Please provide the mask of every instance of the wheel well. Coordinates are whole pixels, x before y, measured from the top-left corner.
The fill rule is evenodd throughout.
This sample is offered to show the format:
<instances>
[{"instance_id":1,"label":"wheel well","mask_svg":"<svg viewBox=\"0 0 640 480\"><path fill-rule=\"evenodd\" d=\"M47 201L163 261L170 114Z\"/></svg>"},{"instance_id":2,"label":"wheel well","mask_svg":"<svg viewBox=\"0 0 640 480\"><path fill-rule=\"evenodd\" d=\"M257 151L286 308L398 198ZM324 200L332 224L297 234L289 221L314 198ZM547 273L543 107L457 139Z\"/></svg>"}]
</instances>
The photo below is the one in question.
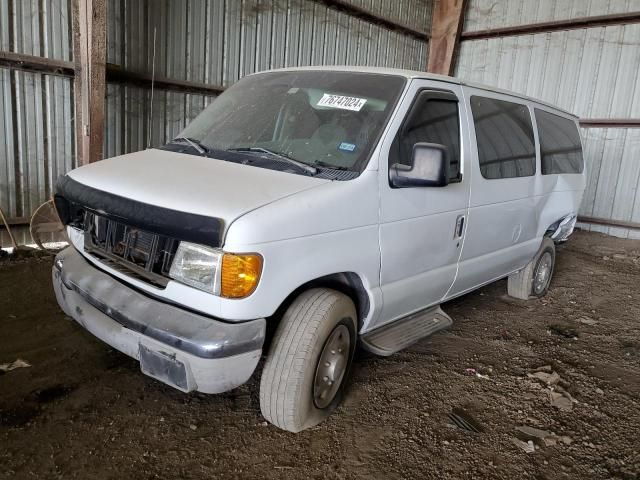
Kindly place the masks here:
<instances>
[{"instance_id":1,"label":"wheel well","mask_svg":"<svg viewBox=\"0 0 640 480\"><path fill-rule=\"evenodd\" d=\"M311 288L329 288L340 292L348 296L354 303L358 317L357 321L359 330L365 317L369 312L370 306L370 302L368 294L361 279L356 273L350 272L341 272L317 278L306 283L295 289L282 303L271 317L267 318L267 332L264 349L268 348L276 328L286 310L300 293Z\"/></svg>"},{"instance_id":2,"label":"wheel well","mask_svg":"<svg viewBox=\"0 0 640 480\"><path fill-rule=\"evenodd\" d=\"M577 218L577 214L569 214L562 217L554 222L550 225L548 227L544 234L545 237L549 237L557 244L562 243L566 240L573 230L573 227ZM571 221L569 220L573 219L573 224L570 232L569 230L567 235L563 237L561 231L560 238L554 238L554 236L559 227L567 220Z\"/></svg>"}]
</instances>

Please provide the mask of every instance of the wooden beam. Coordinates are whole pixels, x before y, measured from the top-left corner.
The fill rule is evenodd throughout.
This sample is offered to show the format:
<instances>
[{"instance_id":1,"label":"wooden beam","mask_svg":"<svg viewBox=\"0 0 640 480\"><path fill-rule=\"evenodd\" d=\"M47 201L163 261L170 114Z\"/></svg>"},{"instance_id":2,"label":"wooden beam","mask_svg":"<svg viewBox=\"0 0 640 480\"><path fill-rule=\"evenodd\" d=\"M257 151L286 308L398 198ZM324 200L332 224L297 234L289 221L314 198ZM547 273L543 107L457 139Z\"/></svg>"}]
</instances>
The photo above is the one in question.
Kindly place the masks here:
<instances>
[{"instance_id":1,"label":"wooden beam","mask_svg":"<svg viewBox=\"0 0 640 480\"><path fill-rule=\"evenodd\" d=\"M606 219L593 217L583 216L578 216L577 221L583 223L607 226L612 227L632 229L636 230L640 230L640 223L624 221L620 220Z\"/></svg>"},{"instance_id":2,"label":"wooden beam","mask_svg":"<svg viewBox=\"0 0 640 480\"><path fill-rule=\"evenodd\" d=\"M73 78L75 74L75 64L72 62L50 59L32 55L20 54L0 50L0 67L44 74ZM225 87L197 82L171 79L155 76L155 88L180 92L215 96L223 92ZM135 72L126 70L115 64L106 64L106 78L108 83L120 83L136 85L146 88L151 88L152 78L150 74Z\"/></svg>"},{"instance_id":3,"label":"wooden beam","mask_svg":"<svg viewBox=\"0 0 640 480\"><path fill-rule=\"evenodd\" d=\"M621 119L617 118L605 119L592 118L588 119L580 119L579 122L580 126L584 128L640 128L640 119Z\"/></svg>"},{"instance_id":4,"label":"wooden beam","mask_svg":"<svg viewBox=\"0 0 640 480\"><path fill-rule=\"evenodd\" d=\"M30 225L30 218L24 217L13 217L15 218L10 218L6 219L7 223L12 226L26 226Z\"/></svg>"},{"instance_id":5,"label":"wooden beam","mask_svg":"<svg viewBox=\"0 0 640 480\"><path fill-rule=\"evenodd\" d=\"M423 41L428 39L430 35L427 31L421 31L404 24L394 21L376 14L369 10L355 5L350 2L343 0L314 0L315 2L320 3L330 8L338 10L347 14L371 23L382 26L390 30L396 31Z\"/></svg>"},{"instance_id":6,"label":"wooden beam","mask_svg":"<svg viewBox=\"0 0 640 480\"><path fill-rule=\"evenodd\" d=\"M73 46L75 66L74 88L75 102L76 152L79 166L102 159L103 152L104 122L106 79L106 5L105 0L73 0Z\"/></svg>"},{"instance_id":7,"label":"wooden beam","mask_svg":"<svg viewBox=\"0 0 640 480\"><path fill-rule=\"evenodd\" d=\"M69 77L74 77L74 64L70 62L45 58L31 55L27 55L4 51L0 51L0 67L6 67L12 69Z\"/></svg>"},{"instance_id":8,"label":"wooden beam","mask_svg":"<svg viewBox=\"0 0 640 480\"><path fill-rule=\"evenodd\" d=\"M214 96L223 92L225 88L221 86L189 81L177 80L157 76L153 79L155 88L165 90L178 91L186 93L198 94ZM120 83L136 85L146 88L150 88L152 83L152 75L143 73L139 73L125 70L116 65L111 64L107 64L106 71L107 81L111 83Z\"/></svg>"},{"instance_id":9,"label":"wooden beam","mask_svg":"<svg viewBox=\"0 0 640 480\"><path fill-rule=\"evenodd\" d=\"M454 57L459 40L462 26L464 13L466 6L466 0L436 0L433 16L431 32L431 38L429 44L429 54L427 70L428 72L446 75L451 75L454 65Z\"/></svg>"},{"instance_id":10,"label":"wooden beam","mask_svg":"<svg viewBox=\"0 0 640 480\"><path fill-rule=\"evenodd\" d=\"M461 33L461 40L475 40L508 36L542 33L556 31L608 26L609 25L623 25L635 23L640 23L640 12L627 12L629 13L602 15L598 16L584 17L522 25L466 32Z\"/></svg>"}]
</instances>

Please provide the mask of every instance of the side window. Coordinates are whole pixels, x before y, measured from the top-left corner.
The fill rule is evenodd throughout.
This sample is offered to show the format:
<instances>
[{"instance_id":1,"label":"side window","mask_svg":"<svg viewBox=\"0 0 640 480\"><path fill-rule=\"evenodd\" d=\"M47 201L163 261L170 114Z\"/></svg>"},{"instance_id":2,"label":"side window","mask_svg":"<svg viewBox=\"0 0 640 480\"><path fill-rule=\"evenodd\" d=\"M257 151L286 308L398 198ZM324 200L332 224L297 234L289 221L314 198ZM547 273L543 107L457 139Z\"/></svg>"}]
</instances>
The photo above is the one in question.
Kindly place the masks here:
<instances>
[{"instance_id":1,"label":"side window","mask_svg":"<svg viewBox=\"0 0 640 480\"><path fill-rule=\"evenodd\" d=\"M413 147L416 143L425 142L445 145L448 149L449 155L449 176L450 182L460 181L460 129L457 97L451 93L432 91L424 91L419 94L404 123L393 142L390 152L389 166L395 163L411 165Z\"/></svg>"},{"instance_id":2,"label":"side window","mask_svg":"<svg viewBox=\"0 0 640 480\"><path fill-rule=\"evenodd\" d=\"M487 179L498 179L531 176L535 174L536 167L535 144L531 119L528 108L524 105L495 99L477 96L472 96L470 100L476 135L480 168L483 177Z\"/></svg>"},{"instance_id":3,"label":"side window","mask_svg":"<svg viewBox=\"0 0 640 480\"><path fill-rule=\"evenodd\" d=\"M542 174L562 174L583 173L584 165L580 136L576 124L572 120L535 108L535 113L539 136L542 164Z\"/></svg>"}]
</instances>

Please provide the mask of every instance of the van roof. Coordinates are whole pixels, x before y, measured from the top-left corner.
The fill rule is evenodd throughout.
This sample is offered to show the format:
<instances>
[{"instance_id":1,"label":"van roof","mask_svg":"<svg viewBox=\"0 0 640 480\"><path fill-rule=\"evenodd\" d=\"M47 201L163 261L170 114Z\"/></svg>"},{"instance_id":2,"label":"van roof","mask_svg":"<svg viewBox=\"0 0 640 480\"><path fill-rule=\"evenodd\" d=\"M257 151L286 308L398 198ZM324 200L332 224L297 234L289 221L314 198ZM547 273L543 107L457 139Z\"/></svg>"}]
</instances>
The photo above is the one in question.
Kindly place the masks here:
<instances>
[{"instance_id":1,"label":"van roof","mask_svg":"<svg viewBox=\"0 0 640 480\"><path fill-rule=\"evenodd\" d=\"M304 71L334 71L355 72L402 76L409 79L425 79L467 86L492 92L500 93L540 104L577 119L577 115L544 101L514 92L478 83L465 81L455 77L412 70L377 67L355 66L308 66L304 67L291 67L269 70L265 72ZM255 73L264 73L264 71Z\"/></svg>"}]
</instances>

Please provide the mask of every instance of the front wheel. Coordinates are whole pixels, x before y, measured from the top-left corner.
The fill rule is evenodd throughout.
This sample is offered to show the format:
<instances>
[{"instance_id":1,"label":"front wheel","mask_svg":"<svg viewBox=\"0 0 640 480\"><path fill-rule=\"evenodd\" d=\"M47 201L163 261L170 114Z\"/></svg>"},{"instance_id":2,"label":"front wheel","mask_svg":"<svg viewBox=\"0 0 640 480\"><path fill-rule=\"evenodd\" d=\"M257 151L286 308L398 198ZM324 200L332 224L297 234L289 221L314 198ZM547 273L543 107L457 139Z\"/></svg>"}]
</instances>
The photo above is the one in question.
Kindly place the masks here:
<instances>
[{"instance_id":1,"label":"front wheel","mask_svg":"<svg viewBox=\"0 0 640 480\"><path fill-rule=\"evenodd\" d=\"M351 299L342 293L330 289L316 288L304 292L294 300L285 313L277 329L262 373L260 389L260 402L262 414L268 421L282 429L295 432L314 426L328 416L340 403L346 378L349 372L356 344L356 309Z\"/></svg>"},{"instance_id":2,"label":"front wheel","mask_svg":"<svg viewBox=\"0 0 640 480\"><path fill-rule=\"evenodd\" d=\"M554 270L556 254L554 241L547 237L544 237L540 248L535 257L521 270L513 274L508 277L508 294L512 297L525 300L534 297L542 297L547 293Z\"/></svg>"}]
</instances>

